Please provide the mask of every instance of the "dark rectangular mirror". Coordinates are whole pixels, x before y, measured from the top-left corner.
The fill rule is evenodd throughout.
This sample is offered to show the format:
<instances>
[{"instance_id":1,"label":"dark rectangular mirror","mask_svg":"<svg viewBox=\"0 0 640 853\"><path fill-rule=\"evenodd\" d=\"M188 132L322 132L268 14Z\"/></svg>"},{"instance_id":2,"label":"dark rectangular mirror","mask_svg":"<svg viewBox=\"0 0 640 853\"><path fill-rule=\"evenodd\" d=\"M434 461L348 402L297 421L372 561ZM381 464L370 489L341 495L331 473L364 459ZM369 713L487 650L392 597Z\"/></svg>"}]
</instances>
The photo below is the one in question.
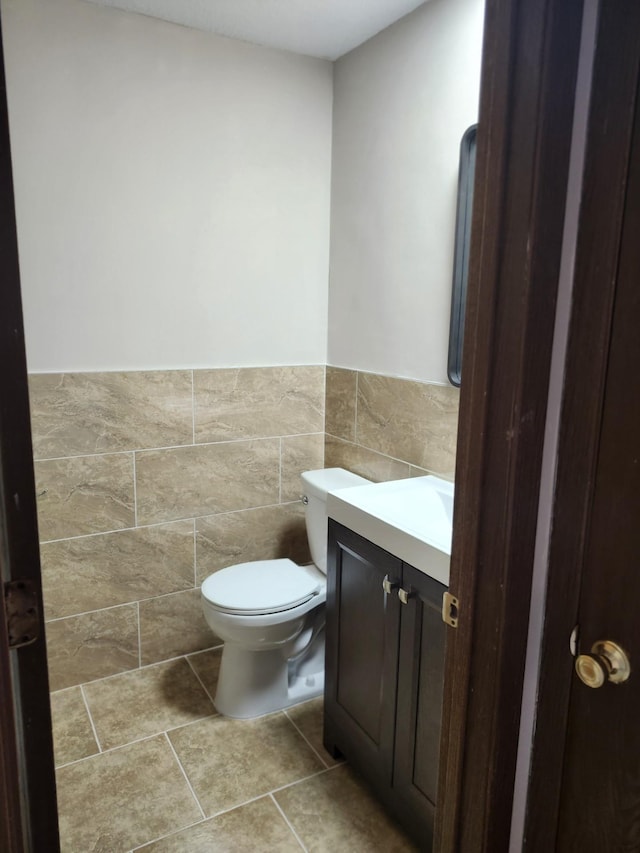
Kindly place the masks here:
<instances>
[{"instance_id":1,"label":"dark rectangular mirror","mask_svg":"<svg viewBox=\"0 0 640 853\"><path fill-rule=\"evenodd\" d=\"M448 377L453 386L460 386L461 380L462 354L470 242L476 150L476 135L477 125L471 125L464 134L461 143L454 258L448 361Z\"/></svg>"}]
</instances>

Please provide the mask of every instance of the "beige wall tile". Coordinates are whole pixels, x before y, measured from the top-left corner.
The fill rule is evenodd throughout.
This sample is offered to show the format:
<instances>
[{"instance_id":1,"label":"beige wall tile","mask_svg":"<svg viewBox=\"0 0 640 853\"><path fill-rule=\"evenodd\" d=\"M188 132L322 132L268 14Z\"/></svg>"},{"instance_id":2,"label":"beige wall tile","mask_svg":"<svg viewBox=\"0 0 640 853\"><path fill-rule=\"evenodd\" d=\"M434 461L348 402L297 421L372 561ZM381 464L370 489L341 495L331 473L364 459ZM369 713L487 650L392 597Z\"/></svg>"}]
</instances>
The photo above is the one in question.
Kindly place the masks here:
<instances>
[{"instance_id":1,"label":"beige wall tile","mask_svg":"<svg viewBox=\"0 0 640 853\"><path fill-rule=\"evenodd\" d=\"M457 429L459 390L452 387L440 386L373 374L360 373L358 381L357 442L369 448L434 472L448 474L454 470Z\"/></svg>"},{"instance_id":2,"label":"beige wall tile","mask_svg":"<svg viewBox=\"0 0 640 853\"><path fill-rule=\"evenodd\" d=\"M262 440L230 442L175 449L136 453L136 475L138 524L147 524L180 518L204 516L216 513L279 503L279 438Z\"/></svg>"},{"instance_id":3,"label":"beige wall tile","mask_svg":"<svg viewBox=\"0 0 640 853\"><path fill-rule=\"evenodd\" d=\"M60 769L57 775L58 808L60 825L61 847L63 851L101 851L105 853L123 853L146 842L150 838L157 838L200 820L202 815L166 738L162 735L102 754Z\"/></svg>"},{"instance_id":4,"label":"beige wall tile","mask_svg":"<svg viewBox=\"0 0 640 853\"><path fill-rule=\"evenodd\" d=\"M326 433L351 441L355 441L356 403L357 375L356 371L328 366L326 370L326 404L325 427Z\"/></svg>"},{"instance_id":5,"label":"beige wall tile","mask_svg":"<svg viewBox=\"0 0 640 853\"><path fill-rule=\"evenodd\" d=\"M55 761L57 766L84 758L99 752L87 710L80 687L76 686L68 689L56 692L51 695L51 706Z\"/></svg>"},{"instance_id":6,"label":"beige wall tile","mask_svg":"<svg viewBox=\"0 0 640 853\"><path fill-rule=\"evenodd\" d=\"M281 502L295 501L301 498L302 492L300 477L301 473L305 471L324 468L324 436L321 432L317 434L293 436L282 439L282 475Z\"/></svg>"},{"instance_id":7,"label":"beige wall tile","mask_svg":"<svg viewBox=\"0 0 640 853\"><path fill-rule=\"evenodd\" d=\"M209 816L267 793L277 787L288 784L323 769L321 762L282 712L264 717L241 721L221 716L212 718L172 731L169 737L205 812ZM203 754L215 756L216 784L211 785L211 766L202 760Z\"/></svg>"},{"instance_id":8,"label":"beige wall tile","mask_svg":"<svg viewBox=\"0 0 640 853\"><path fill-rule=\"evenodd\" d=\"M109 607L194 587L194 521L188 520L163 525L47 543L40 546L43 575L43 592L47 619L51 619Z\"/></svg>"},{"instance_id":9,"label":"beige wall tile","mask_svg":"<svg viewBox=\"0 0 640 853\"><path fill-rule=\"evenodd\" d=\"M151 448L191 443L193 436L191 371L161 371L45 374L34 374L29 379L34 452L36 458L58 457L144 448Z\"/></svg>"},{"instance_id":10,"label":"beige wall tile","mask_svg":"<svg viewBox=\"0 0 640 853\"><path fill-rule=\"evenodd\" d=\"M325 467L341 467L374 482L379 482L406 478L410 476L410 466L406 463L393 459L364 447L337 439L332 436L327 435L325 445Z\"/></svg>"},{"instance_id":11,"label":"beige wall tile","mask_svg":"<svg viewBox=\"0 0 640 853\"><path fill-rule=\"evenodd\" d=\"M140 612L140 637L142 666L215 646L221 642L207 625L203 614L199 588L143 601L139 604Z\"/></svg>"},{"instance_id":12,"label":"beige wall tile","mask_svg":"<svg viewBox=\"0 0 640 853\"><path fill-rule=\"evenodd\" d=\"M64 538L129 527L135 524L134 499L133 454L109 454L107 455L80 457L36 462L34 466L38 509L39 534L41 541Z\"/></svg>"},{"instance_id":13,"label":"beige wall tile","mask_svg":"<svg viewBox=\"0 0 640 853\"><path fill-rule=\"evenodd\" d=\"M215 714L215 708L185 658L181 658L91 683L85 686L84 690L99 740L103 750L110 749Z\"/></svg>"},{"instance_id":14,"label":"beige wall tile","mask_svg":"<svg viewBox=\"0 0 640 853\"><path fill-rule=\"evenodd\" d=\"M300 853L301 847L276 806L269 797L263 797L175 834L140 848L138 853L205 853L228 851L235 853L255 853L259 850L281 853Z\"/></svg>"},{"instance_id":15,"label":"beige wall tile","mask_svg":"<svg viewBox=\"0 0 640 853\"><path fill-rule=\"evenodd\" d=\"M50 686L53 691L136 668L139 663L137 605L123 606L67 618L47 623L46 628Z\"/></svg>"},{"instance_id":16,"label":"beige wall tile","mask_svg":"<svg viewBox=\"0 0 640 853\"><path fill-rule=\"evenodd\" d=\"M197 581L199 585L211 573L236 563L287 557L298 563L310 562L310 558L302 503L297 503L226 513L199 519L196 524L196 549Z\"/></svg>"},{"instance_id":17,"label":"beige wall tile","mask_svg":"<svg viewBox=\"0 0 640 853\"><path fill-rule=\"evenodd\" d=\"M197 442L210 442L314 432L322 430L324 423L324 367L319 366L277 367L204 370L194 371L195 413L195 433Z\"/></svg>"}]
</instances>

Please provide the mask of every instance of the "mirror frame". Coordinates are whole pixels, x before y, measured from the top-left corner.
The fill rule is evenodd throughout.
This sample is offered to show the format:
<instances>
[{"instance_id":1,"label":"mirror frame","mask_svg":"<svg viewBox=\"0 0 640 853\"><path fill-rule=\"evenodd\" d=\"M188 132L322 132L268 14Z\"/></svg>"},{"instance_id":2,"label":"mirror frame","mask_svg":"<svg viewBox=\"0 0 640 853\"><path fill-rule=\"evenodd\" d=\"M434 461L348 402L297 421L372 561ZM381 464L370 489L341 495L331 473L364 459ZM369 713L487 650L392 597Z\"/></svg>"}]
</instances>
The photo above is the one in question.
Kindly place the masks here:
<instances>
[{"instance_id":1,"label":"mirror frame","mask_svg":"<svg viewBox=\"0 0 640 853\"><path fill-rule=\"evenodd\" d=\"M465 311L468 273L475 170L477 123L466 130L461 140L454 257L447 374L452 385L459 387L461 383L462 355L464 333Z\"/></svg>"}]
</instances>

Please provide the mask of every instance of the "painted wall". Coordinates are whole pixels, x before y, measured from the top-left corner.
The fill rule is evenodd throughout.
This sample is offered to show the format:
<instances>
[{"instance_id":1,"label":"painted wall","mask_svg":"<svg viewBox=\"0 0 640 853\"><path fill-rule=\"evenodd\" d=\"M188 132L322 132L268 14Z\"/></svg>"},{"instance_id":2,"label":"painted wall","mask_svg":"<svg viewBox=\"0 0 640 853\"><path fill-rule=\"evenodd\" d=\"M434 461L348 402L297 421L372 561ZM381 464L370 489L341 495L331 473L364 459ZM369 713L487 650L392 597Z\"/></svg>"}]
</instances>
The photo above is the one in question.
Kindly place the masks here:
<instances>
[{"instance_id":1,"label":"painted wall","mask_svg":"<svg viewBox=\"0 0 640 853\"><path fill-rule=\"evenodd\" d=\"M332 86L332 63L259 47L75 0L2 0L22 282L29 370L35 372L326 363L326 337Z\"/></svg>"},{"instance_id":2,"label":"painted wall","mask_svg":"<svg viewBox=\"0 0 640 853\"><path fill-rule=\"evenodd\" d=\"M334 64L334 96L331 251L328 355L332 365L434 382L447 382L446 367L460 140L466 128L477 120L484 0L433 0Z\"/></svg>"}]
</instances>

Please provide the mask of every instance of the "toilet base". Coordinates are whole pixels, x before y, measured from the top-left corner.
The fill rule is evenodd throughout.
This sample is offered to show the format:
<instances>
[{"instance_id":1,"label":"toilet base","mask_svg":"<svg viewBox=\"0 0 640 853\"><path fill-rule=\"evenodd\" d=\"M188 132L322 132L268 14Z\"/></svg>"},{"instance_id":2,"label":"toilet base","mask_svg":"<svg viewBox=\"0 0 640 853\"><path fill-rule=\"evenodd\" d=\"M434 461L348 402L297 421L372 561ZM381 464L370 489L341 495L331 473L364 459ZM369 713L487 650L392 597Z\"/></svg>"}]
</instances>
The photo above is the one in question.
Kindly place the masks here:
<instances>
[{"instance_id":1,"label":"toilet base","mask_svg":"<svg viewBox=\"0 0 640 853\"><path fill-rule=\"evenodd\" d=\"M322 649L313 656L318 670L310 673L308 665L293 670L279 648L254 652L231 643L225 643L221 660L220 671L214 704L220 714L234 718L248 719L280 710L321 695L324 689L324 657Z\"/></svg>"}]
</instances>

